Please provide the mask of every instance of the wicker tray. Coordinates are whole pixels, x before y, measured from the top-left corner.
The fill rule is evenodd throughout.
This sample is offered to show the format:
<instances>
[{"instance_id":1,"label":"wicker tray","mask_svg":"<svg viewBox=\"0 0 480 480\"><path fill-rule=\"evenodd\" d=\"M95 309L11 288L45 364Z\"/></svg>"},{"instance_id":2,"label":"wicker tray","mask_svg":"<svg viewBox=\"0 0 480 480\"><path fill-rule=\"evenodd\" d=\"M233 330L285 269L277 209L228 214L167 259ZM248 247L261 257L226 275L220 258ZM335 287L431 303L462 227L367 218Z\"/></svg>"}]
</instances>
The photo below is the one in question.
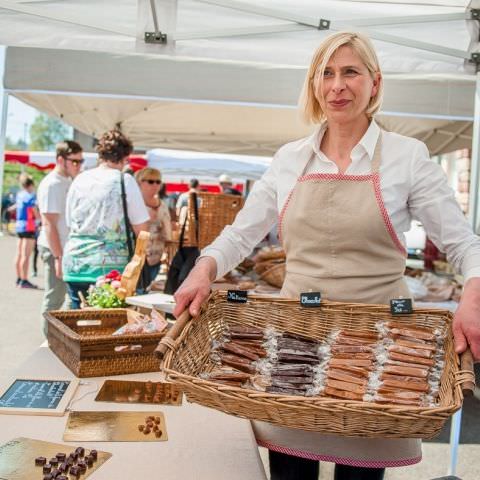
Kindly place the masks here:
<instances>
[{"instance_id":1,"label":"wicker tray","mask_svg":"<svg viewBox=\"0 0 480 480\"><path fill-rule=\"evenodd\" d=\"M319 309L302 308L296 300L280 299L252 296L243 304L226 302L226 292L215 292L203 306L200 316L194 321L189 321L175 342L168 334L158 347L159 355L168 348L162 366L171 381L179 386L186 394L190 401L245 418L265 421L281 426L353 437L408 438L430 438L438 434L447 419L461 407L463 397L460 385L473 382L474 377L470 367L465 371L459 370L459 359L454 351L451 327L452 315L449 311L430 309L419 309L409 316L394 316L396 321L421 326L435 326L445 333L446 364L441 380L438 406L431 408L379 404L319 397L290 396L228 386L201 379L199 375L210 371L214 367L209 359L212 339L218 339L229 325L256 326L262 328L271 324L281 331L288 331L321 340L334 328L345 327L375 333L375 323L381 319L391 319L389 308L383 305L348 304L324 301Z\"/></svg>"},{"instance_id":2,"label":"wicker tray","mask_svg":"<svg viewBox=\"0 0 480 480\"><path fill-rule=\"evenodd\" d=\"M156 346L165 333L160 333L114 336L110 335L127 322L127 309L89 309L85 310L52 311L45 313L45 317L48 322L48 332L47 337L50 348L77 377L83 377L106 376L155 371L159 371L159 364L154 352ZM119 351L115 349L122 346L136 346L134 350ZM97 325L81 325L87 320L97 322Z\"/></svg>"}]
</instances>

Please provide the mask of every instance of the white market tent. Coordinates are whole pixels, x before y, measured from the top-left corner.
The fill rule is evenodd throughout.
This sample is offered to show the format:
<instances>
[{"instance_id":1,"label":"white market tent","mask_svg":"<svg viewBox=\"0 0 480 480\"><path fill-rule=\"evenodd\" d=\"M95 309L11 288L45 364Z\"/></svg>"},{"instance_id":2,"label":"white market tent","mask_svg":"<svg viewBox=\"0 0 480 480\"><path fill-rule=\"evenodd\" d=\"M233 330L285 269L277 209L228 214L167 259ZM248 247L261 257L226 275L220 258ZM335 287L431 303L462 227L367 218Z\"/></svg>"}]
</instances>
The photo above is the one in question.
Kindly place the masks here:
<instances>
[{"instance_id":1,"label":"white market tent","mask_svg":"<svg viewBox=\"0 0 480 480\"><path fill-rule=\"evenodd\" d=\"M472 147L471 196L471 222L477 226L480 152L480 78L478 74L480 0L363 1L324 0L101 0L0 0L0 44L6 45L3 81L2 122L0 130L0 158L3 162L3 146L9 94L43 111L61 118L81 131L95 135L118 124L139 146L262 155L271 155L281 144L304 135L309 130L298 121L295 106L310 57L321 39L333 31L351 29L364 31L374 39L384 74L385 96L381 120L385 128L418 137L426 142L432 154ZM145 32L150 32L149 40L166 36L166 43L145 43ZM4 168L0 164L0 186Z\"/></svg>"},{"instance_id":2,"label":"white market tent","mask_svg":"<svg viewBox=\"0 0 480 480\"><path fill-rule=\"evenodd\" d=\"M320 40L333 31L348 29L364 31L374 39L384 74L386 91L381 122L385 128L418 137L426 142L432 155L471 146L479 43L479 0L370 1L312 0L91 0L0 0L0 44L6 44L3 85L6 92L49 114L58 116L81 131L94 135L118 125L140 146L258 155L271 155L281 144L304 135L310 130L298 120L295 107L309 60ZM476 224L477 212L479 149L474 141L471 189L471 222ZM166 44L145 43L145 31L166 33Z\"/></svg>"}]
</instances>

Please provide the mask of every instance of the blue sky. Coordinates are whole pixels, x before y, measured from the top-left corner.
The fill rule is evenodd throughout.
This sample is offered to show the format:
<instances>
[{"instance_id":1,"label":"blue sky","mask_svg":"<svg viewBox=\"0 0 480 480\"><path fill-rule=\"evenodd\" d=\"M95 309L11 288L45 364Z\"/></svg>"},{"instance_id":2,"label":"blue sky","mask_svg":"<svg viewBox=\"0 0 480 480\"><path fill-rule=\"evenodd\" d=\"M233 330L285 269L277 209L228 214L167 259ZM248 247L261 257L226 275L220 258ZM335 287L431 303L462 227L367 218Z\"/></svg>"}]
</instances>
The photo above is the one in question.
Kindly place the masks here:
<instances>
[{"instance_id":1,"label":"blue sky","mask_svg":"<svg viewBox=\"0 0 480 480\"><path fill-rule=\"evenodd\" d=\"M28 143L28 135L29 128L35 117L39 112L33 108L11 96L9 96L8 114L7 123L7 129L6 133L8 137L14 141L20 139L24 139L25 134L27 135L26 139Z\"/></svg>"}]
</instances>

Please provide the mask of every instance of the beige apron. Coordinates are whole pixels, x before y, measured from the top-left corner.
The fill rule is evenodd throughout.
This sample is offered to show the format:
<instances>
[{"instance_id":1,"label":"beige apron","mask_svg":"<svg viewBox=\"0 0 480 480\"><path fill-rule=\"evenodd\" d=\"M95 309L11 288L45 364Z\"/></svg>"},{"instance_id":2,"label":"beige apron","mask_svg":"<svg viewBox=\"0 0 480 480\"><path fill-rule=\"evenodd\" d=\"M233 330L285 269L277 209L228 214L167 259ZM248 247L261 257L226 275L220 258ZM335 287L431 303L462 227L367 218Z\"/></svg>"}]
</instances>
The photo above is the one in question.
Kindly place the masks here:
<instances>
[{"instance_id":1,"label":"beige apron","mask_svg":"<svg viewBox=\"0 0 480 480\"><path fill-rule=\"evenodd\" d=\"M279 228L281 239L286 252L286 278L281 292L282 296L298 298L301 291L321 291L322 298L337 301L387 304L391 298L410 297L410 293L403 279L406 253L393 228L381 197L379 169L381 160L381 136L380 132L372 162L372 175L320 174L302 174L291 192L280 215ZM421 441L416 439L376 439L350 438L279 427L263 422L252 422L258 444L273 450L301 457L349 465L379 468L410 465L421 461Z\"/></svg>"}]
</instances>

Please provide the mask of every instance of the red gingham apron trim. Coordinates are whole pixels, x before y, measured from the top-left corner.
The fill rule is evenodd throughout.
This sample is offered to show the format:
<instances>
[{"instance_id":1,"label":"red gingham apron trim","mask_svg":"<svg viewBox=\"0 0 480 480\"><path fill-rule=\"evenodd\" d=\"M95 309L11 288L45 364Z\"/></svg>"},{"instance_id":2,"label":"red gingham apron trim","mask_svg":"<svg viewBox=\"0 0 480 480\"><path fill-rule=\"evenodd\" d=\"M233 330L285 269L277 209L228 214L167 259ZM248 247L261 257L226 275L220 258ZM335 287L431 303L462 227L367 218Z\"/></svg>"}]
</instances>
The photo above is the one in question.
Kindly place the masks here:
<instances>
[{"instance_id":1,"label":"red gingham apron trim","mask_svg":"<svg viewBox=\"0 0 480 480\"><path fill-rule=\"evenodd\" d=\"M278 237L280 241L280 244L282 244L282 227L283 217L287 209L289 203L293 194L295 187L295 185L290 191L286 201L280 213L278 223Z\"/></svg>"},{"instance_id":2,"label":"red gingham apron trim","mask_svg":"<svg viewBox=\"0 0 480 480\"><path fill-rule=\"evenodd\" d=\"M382 216L386 227L395 245L402 255L407 256L407 252L403 245L400 241L394 229L384 203L383 198L381 193L380 178L379 174L377 173L373 175L373 183L375 194L376 199Z\"/></svg>"},{"instance_id":3,"label":"red gingham apron trim","mask_svg":"<svg viewBox=\"0 0 480 480\"><path fill-rule=\"evenodd\" d=\"M340 173L335 174L325 173L311 173L299 177L297 181L300 182L319 179L320 180L334 180L357 181L367 181L373 179L373 174L357 175L348 175Z\"/></svg>"},{"instance_id":4,"label":"red gingham apron trim","mask_svg":"<svg viewBox=\"0 0 480 480\"><path fill-rule=\"evenodd\" d=\"M421 462L422 456L404 459L392 460L357 459L346 457L339 457L328 455L321 455L310 452L306 452L286 447L275 445L261 440L257 440L257 444L270 450L281 453L307 459L330 462L345 465L357 467L378 468L400 467L412 465Z\"/></svg>"}]
</instances>

